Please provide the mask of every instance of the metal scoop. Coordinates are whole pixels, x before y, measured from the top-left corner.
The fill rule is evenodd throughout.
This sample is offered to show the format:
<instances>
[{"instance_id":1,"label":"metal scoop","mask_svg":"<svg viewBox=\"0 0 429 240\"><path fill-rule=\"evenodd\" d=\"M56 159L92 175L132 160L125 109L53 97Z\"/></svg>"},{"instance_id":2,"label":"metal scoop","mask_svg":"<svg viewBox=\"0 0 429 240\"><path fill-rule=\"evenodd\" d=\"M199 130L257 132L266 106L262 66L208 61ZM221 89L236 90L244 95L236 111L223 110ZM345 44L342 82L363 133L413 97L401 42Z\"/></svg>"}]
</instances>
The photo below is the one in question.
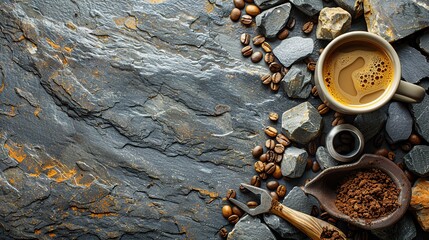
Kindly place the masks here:
<instances>
[{"instance_id":1,"label":"metal scoop","mask_svg":"<svg viewBox=\"0 0 429 240\"><path fill-rule=\"evenodd\" d=\"M264 213L271 213L276 215L282 218L290 223L301 231L313 240L320 240L325 227L327 229L337 231L339 235L342 239L347 240L346 235L333 225L329 223L304 213L294 210L283 205L276 200L272 199L268 191L263 189L246 184L243 183L242 186L255 194L259 194L261 198L260 201L260 205L255 208L250 208L245 204L235 199L231 198L229 200L240 208L244 211L253 216Z\"/></svg>"}]
</instances>

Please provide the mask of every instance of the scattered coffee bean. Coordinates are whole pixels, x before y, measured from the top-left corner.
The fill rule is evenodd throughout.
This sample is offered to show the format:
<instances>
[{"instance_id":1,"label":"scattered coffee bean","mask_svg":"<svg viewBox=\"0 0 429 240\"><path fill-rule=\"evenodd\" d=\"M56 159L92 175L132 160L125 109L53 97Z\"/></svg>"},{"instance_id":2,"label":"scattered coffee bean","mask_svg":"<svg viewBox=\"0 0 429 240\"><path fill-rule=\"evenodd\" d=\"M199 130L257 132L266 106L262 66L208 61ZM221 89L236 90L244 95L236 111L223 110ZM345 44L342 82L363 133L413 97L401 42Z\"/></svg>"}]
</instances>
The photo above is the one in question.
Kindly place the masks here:
<instances>
[{"instance_id":1,"label":"scattered coffee bean","mask_svg":"<svg viewBox=\"0 0 429 240\"><path fill-rule=\"evenodd\" d=\"M311 214L312 216L317 217L319 216L319 208L317 206L313 205L312 207Z\"/></svg>"},{"instance_id":2,"label":"scattered coffee bean","mask_svg":"<svg viewBox=\"0 0 429 240\"><path fill-rule=\"evenodd\" d=\"M279 144L276 144L274 148L274 152L278 154L281 154L285 151L285 147L281 144L277 143Z\"/></svg>"},{"instance_id":3,"label":"scattered coffee bean","mask_svg":"<svg viewBox=\"0 0 429 240\"><path fill-rule=\"evenodd\" d=\"M316 62L311 62L307 63L307 68L309 71L313 71L314 72L316 68Z\"/></svg>"},{"instance_id":4,"label":"scattered coffee bean","mask_svg":"<svg viewBox=\"0 0 429 240\"><path fill-rule=\"evenodd\" d=\"M269 136L270 137L276 137L278 133L277 129L276 129L273 127L269 126L264 129L265 134Z\"/></svg>"},{"instance_id":5,"label":"scattered coffee bean","mask_svg":"<svg viewBox=\"0 0 429 240\"><path fill-rule=\"evenodd\" d=\"M282 65L280 72L282 75L283 76L284 76L288 73L289 69L283 66Z\"/></svg>"},{"instance_id":6,"label":"scattered coffee bean","mask_svg":"<svg viewBox=\"0 0 429 240\"><path fill-rule=\"evenodd\" d=\"M256 208L259 204L255 201L248 201L246 205L250 208Z\"/></svg>"},{"instance_id":7,"label":"scattered coffee bean","mask_svg":"<svg viewBox=\"0 0 429 240\"><path fill-rule=\"evenodd\" d=\"M320 55L323 51L324 49L324 48L320 48L318 52L319 52Z\"/></svg>"},{"instance_id":8,"label":"scattered coffee bean","mask_svg":"<svg viewBox=\"0 0 429 240\"><path fill-rule=\"evenodd\" d=\"M265 164L261 161L257 161L256 163L255 161L254 167L255 171L259 173L263 172L265 169Z\"/></svg>"},{"instance_id":9,"label":"scattered coffee bean","mask_svg":"<svg viewBox=\"0 0 429 240\"><path fill-rule=\"evenodd\" d=\"M250 46L247 46L243 47L241 51L243 56L246 57L248 57L252 55L253 51L252 47Z\"/></svg>"},{"instance_id":10,"label":"scattered coffee bean","mask_svg":"<svg viewBox=\"0 0 429 240\"><path fill-rule=\"evenodd\" d=\"M260 12L260 10L256 5L250 4L246 6L245 10L247 14L254 17L258 15Z\"/></svg>"},{"instance_id":11,"label":"scattered coffee bean","mask_svg":"<svg viewBox=\"0 0 429 240\"><path fill-rule=\"evenodd\" d=\"M279 72L275 72L277 73L273 73L271 77L272 83L277 84L281 82L279 81L281 81L283 77L281 73Z\"/></svg>"},{"instance_id":12,"label":"scattered coffee bean","mask_svg":"<svg viewBox=\"0 0 429 240\"><path fill-rule=\"evenodd\" d=\"M263 147L259 145L257 146L255 146L252 150L252 152L251 152L254 157L256 158L260 157L263 153Z\"/></svg>"},{"instance_id":13,"label":"scattered coffee bean","mask_svg":"<svg viewBox=\"0 0 429 240\"><path fill-rule=\"evenodd\" d=\"M412 133L408 139L409 142L413 145L420 145L421 143L421 139L419 135L413 133L413 135Z\"/></svg>"},{"instance_id":14,"label":"scattered coffee bean","mask_svg":"<svg viewBox=\"0 0 429 240\"><path fill-rule=\"evenodd\" d=\"M269 64L269 67L270 71L274 73L275 72L279 72L281 70L282 66L282 65L276 62L273 62Z\"/></svg>"},{"instance_id":15,"label":"scattered coffee bean","mask_svg":"<svg viewBox=\"0 0 429 240\"><path fill-rule=\"evenodd\" d=\"M270 120L275 122L276 121L278 120L279 116L276 112L270 112L269 114L269 118Z\"/></svg>"},{"instance_id":16,"label":"scattered coffee bean","mask_svg":"<svg viewBox=\"0 0 429 240\"><path fill-rule=\"evenodd\" d=\"M235 22L239 20L241 15L241 13L240 9L236 8L233 8L230 14L230 19Z\"/></svg>"},{"instance_id":17,"label":"scattered coffee bean","mask_svg":"<svg viewBox=\"0 0 429 240\"><path fill-rule=\"evenodd\" d=\"M253 44L256 46L258 46L265 42L265 37L262 35L258 35L254 37L253 40Z\"/></svg>"},{"instance_id":18,"label":"scattered coffee bean","mask_svg":"<svg viewBox=\"0 0 429 240\"><path fill-rule=\"evenodd\" d=\"M279 162L280 164L283 158L283 154L277 154L276 156L275 163L279 164Z\"/></svg>"},{"instance_id":19,"label":"scattered coffee bean","mask_svg":"<svg viewBox=\"0 0 429 240\"><path fill-rule=\"evenodd\" d=\"M317 140L312 140L314 141L310 141L307 147L307 151L310 155L315 156L317 149L319 145Z\"/></svg>"},{"instance_id":20,"label":"scattered coffee bean","mask_svg":"<svg viewBox=\"0 0 429 240\"><path fill-rule=\"evenodd\" d=\"M316 86L312 86L314 87L311 89L311 94L315 97L319 96L319 94Z\"/></svg>"},{"instance_id":21,"label":"scattered coffee bean","mask_svg":"<svg viewBox=\"0 0 429 240\"><path fill-rule=\"evenodd\" d=\"M253 0L243 0L247 3L253 3L255 1Z\"/></svg>"},{"instance_id":22,"label":"scattered coffee bean","mask_svg":"<svg viewBox=\"0 0 429 240\"><path fill-rule=\"evenodd\" d=\"M397 162L397 166L401 169L404 170L405 168L405 166L403 162L399 162L398 164Z\"/></svg>"},{"instance_id":23,"label":"scattered coffee bean","mask_svg":"<svg viewBox=\"0 0 429 240\"><path fill-rule=\"evenodd\" d=\"M264 172L260 173L259 172L259 176L262 180L266 180L268 178L268 174Z\"/></svg>"},{"instance_id":24,"label":"scattered coffee bean","mask_svg":"<svg viewBox=\"0 0 429 240\"><path fill-rule=\"evenodd\" d=\"M234 0L233 3L234 1L234 6L239 9L243 9L245 7L245 3L244 0Z\"/></svg>"},{"instance_id":25,"label":"scattered coffee bean","mask_svg":"<svg viewBox=\"0 0 429 240\"><path fill-rule=\"evenodd\" d=\"M414 174L411 172L407 170L404 170L404 174L405 174L407 178L410 182L411 183L413 184L415 179Z\"/></svg>"},{"instance_id":26,"label":"scattered coffee bean","mask_svg":"<svg viewBox=\"0 0 429 240\"><path fill-rule=\"evenodd\" d=\"M396 155L395 154L393 151L389 151L387 157L389 160L394 161Z\"/></svg>"},{"instance_id":27,"label":"scattered coffee bean","mask_svg":"<svg viewBox=\"0 0 429 240\"><path fill-rule=\"evenodd\" d=\"M247 189L242 185L240 183L239 190L243 193L247 193L248 191L248 189Z\"/></svg>"},{"instance_id":28,"label":"scattered coffee bean","mask_svg":"<svg viewBox=\"0 0 429 240\"><path fill-rule=\"evenodd\" d=\"M268 53L272 52L272 48L270 44L267 42L263 42L261 45L262 49L267 53Z\"/></svg>"},{"instance_id":29,"label":"scattered coffee bean","mask_svg":"<svg viewBox=\"0 0 429 240\"><path fill-rule=\"evenodd\" d=\"M280 166L276 165L275 171L273 172L272 176L276 179L281 179L282 177L281 169Z\"/></svg>"},{"instance_id":30,"label":"scattered coffee bean","mask_svg":"<svg viewBox=\"0 0 429 240\"><path fill-rule=\"evenodd\" d=\"M243 214L242 210L237 207L238 206L233 206L232 209L233 214L239 216L240 218Z\"/></svg>"},{"instance_id":31,"label":"scattered coffee bean","mask_svg":"<svg viewBox=\"0 0 429 240\"><path fill-rule=\"evenodd\" d=\"M345 121L343 117L337 117L339 118L334 118L334 120L333 120L331 125L334 126L340 125L345 123Z\"/></svg>"},{"instance_id":32,"label":"scattered coffee bean","mask_svg":"<svg viewBox=\"0 0 429 240\"><path fill-rule=\"evenodd\" d=\"M228 221L232 224L236 224L239 220L239 217L236 215L232 215L228 217Z\"/></svg>"},{"instance_id":33,"label":"scattered coffee bean","mask_svg":"<svg viewBox=\"0 0 429 240\"><path fill-rule=\"evenodd\" d=\"M320 214L320 218L323 220L327 220L330 216L327 212L323 212Z\"/></svg>"},{"instance_id":34,"label":"scattered coffee bean","mask_svg":"<svg viewBox=\"0 0 429 240\"><path fill-rule=\"evenodd\" d=\"M302 31L307 34L311 33L313 29L314 25L314 23L310 21L306 23L305 23L302 28Z\"/></svg>"},{"instance_id":35,"label":"scattered coffee bean","mask_svg":"<svg viewBox=\"0 0 429 240\"><path fill-rule=\"evenodd\" d=\"M258 175L254 175L251 179L250 181L250 185L257 187L260 187L261 185L261 179Z\"/></svg>"},{"instance_id":36,"label":"scattered coffee bean","mask_svg":"<svg viewBox=\"0 0 429 240\"><path fill-rule=\"evenodd\" d=\"M265 146L266 148L271 150L274 149L274 148L276 145L275 141L272 139L267 139L265 143Z\"/></svg>"},{"instance_id":37,"label":"scattered coffee bean","mask_svg":"<svg viewBox=\"0 0 429 240\"><path fill-rule=\"evenodd\" d=\"M270 84L272 80L271 79L271 75L269 74L265 74L267 75L263 75L261 78L262 83L265 85L266 85Z\"/></svg>"},{"instance_id":38,"label":"scattered coffee bean","mask_svg":"<svg viewBox=\"0 0 429 240\"><path fill-rule=\"evenodd\" d=\"M222 227L219 231L219 236L222 238L226 238L228 235L228 230L224 227Z\"/></svg>"},{"instance_id":39,"label":"scattered coffee bean","mask_svg":"<svg viewBox=\"0 0 429 240\"><path fill-rule=\"evenodd\" d=\"M240 42L244 45L249 45L251 36L249 35L251 34L246 33L242 33L244 34L241 34L240 38Z\"/></svg>"},{"instance_id":40,"label":"scattered coffee bean","mask_svg":"<svg viewBox=\"0 0 429 240\"><path fill-rule=\"evenodd\" d=\"M317 107L319 108L317 108L320 115L323 115L329 112L330 108L323 103L322 104Z\"/></svg>"},{"instance_id":41,"label":"scattered coffee bean","mask_svg":"<svg viewBox=\"0 0 429 240\"><path fill-rule=\"evenodd\" d=\"M276 166L275 163L269 163L265 165L265 172L268 174L272 174L275 170L276 167L274 166Z\"/></svg>"},{"instance_id":42,"label":"scattered coffee bean","mask_svg":"<svg viewBox=\"0 0 429 240\"><path fill-rule=\"evenodd\" d=\"M275 155L277 155L274 151L270 150L268 150L266 154L267 154L267 162L275 162L277 158L277 156Z\"/></svg>"},{"instance_id":43,"label":"scattered coffee bean","mask_svg":"<svg viewBox=\"0 0 429 240\"><path fill-rule=\"evenodd\" d=\"M274 56L274 54L272 53L266 53L264 57L264 61L268 64L270 64L275 61Z\"/></svg>"},{"instance_id":44,"label":"scattered coffee bean","mask_svg":"<svg viewBox=\"0 0 429 240\"><path fill-rule=\"evenodd\" d=\"M222 208L222 214L224 218L229 218L232 214L232 209L230 205L224 205Z\"/></svg>"},{"instance_id":45,"label":"scattered coffee bean","mask_svg":"<svg viewBox=\"0 0 429 240\"><path fill-rule=\"evenodd\" d=\"M280 135L279 133L276 137L276 141L286 147L290 145L291 143L291 142L285 135L280 133Z\"/></svg>"},{"instance_id":46,"label":"scattered coffee bean","mask_svg":"<svg viewBox=\"0 0 429 240\"><path fill-rule=\"evenodd\" d=\"M252 16L248 15L243 15L241 18L241 23L246 26L248 26L252 24L253 20Z\"/></svg>"},{"instance_id":47,"label":"scattered coffee bean","mask_svg":"<svg viewBox=\"0 0 429 240\"><path fill-rule=\"evenodd\" d=\"M334 225L336 224L337 220L334 218L331 217L327 219L328 222Z\"/></svg>"},{"instance_id":48,"label":"scattered coffee bean","mask_svg":"<svg viewBox=\"0 0 429 240\"><path fill-rule=\"evenodd\" d=\"M269 159L268 158L267 154L263 153L265 154L262 154L259 158L260 161L265 162Z\"/></svg>"},{"instance_id":49,"label":"scattered coffee bean","mask_svg":"<svg viewBox=\"0 0 429 240\"><path fill-rule=\"evenodd\" d=\"M278 91L280 87L280 85L273 82L271 82L270 87L272 91Z\"/></svg>"},{"instance_id":50,"label":"scattered coffee bean","mask_svg":"<svg viewBox=\"0 0 429 240\"><path fill-rule=\"evenodd\" d=\"M385 148L380 149L376 150L375 154L378 155L382 156L387 158L388 156L389 150Z\"/></svg>"},{"instance_id":51,"label":"scattered coffee bean","mask_svg":"<svg viewBox=\"0 0 429 240\"><path fill-rule=\"evenodd\" d=\"M272 199L278 201L279 199L279 198L276 192L272 191L271 193L270 191L270 197L271 195Z\"/></svg>"},{"instance_id":52,"label":"scattered coffee bean","mask_svg":"<svg viewBox=\"0 0 429 240\"><path fill-rule=\"evenodd\" d=\"M287 28L292 29L295 27L296 22L295 18L291 17L290 17L286 25Z\"/></svg>"},{"instance_id":53,"label":"scattered coffee bean","mask_svg":"<svg viewBox=\"0 0 429 240\"><path fill-rule=\"evenodd\" d=\"M311 169L313 164L313 160L309 158L307 159L307 163L305 169L306 170L307 170Z\"/></svg>"},{"instance_id":54,"label":"scattered coffee bean","mask_svg":"<svg viewBox=\"0 0 429 240\"><path fill-rule=\"evenodd\" d=\"M318 172L320 170L320 166L318 162L317 161L313 161L312 170L314 173Z\"/></svg>"},{"instance_id":55,"label":"scattered coffee bean","mask_svg":"<svg viewBox=\"0 0 429 240\"><path fill-rule=\"evenodd\" d=\"M226 198L227 200L231 198L236 198L236 191L233 189L228 189L226 194Z\"/></svg>"},{"instance_id":56,"label":"scattered coffee bean","mask_svg":"<svg viewBox=\"0 0 429 240\"><path fill-rule=\"evenodd\" d=\"M279 197L279 198L283 198L286 194L287 188L286 190L286 186L282 185L279 185L276 190L276 192Z\"/></svg>"},{"instance_id":57,"label":"scattered coffee bean","mask_svg":"<svg viewBox=\"0 0 429 240\"><path fill-rule=\"evenodd\" d=\"M407 142L401 145L401 149L405 152L409 152L412 148L412 147L411 143Z\"/></svg>"},{"instance_id":58,"label":"scattered coffee bean","mask_svg":"<svg viewBox=\"0 0 429 240\"><path fill-rule=\"evenodd\" d=\"M257 63L261 61L263 57L263 56L262 52L258 51L256 52L254 52L251 56L251 60L253 63Z\"/></svg>"},{"instance_id":59,"label":"scattered coffee bean","mask_svg":"<svg viewBox=\"0 0 429 240\"><path fill-rule=\"evenodd\" d=\"M266 187L268 188L266 189L272 190L276 190L279 185L279 182L274 180L272 181L267 182Z\"/></svg>"},{"instance_id":60,"label":"scattered coffee bean","mask_svg":"<svg viewBox=\"0 0 429 240\"><path fill-rule=\"evenodd\" d=\"M283 40L287 38L289 34L289 30L288 29L284 29L282 30L277 34L277 38L280 40Z\"/></svg>"}]
</instances>

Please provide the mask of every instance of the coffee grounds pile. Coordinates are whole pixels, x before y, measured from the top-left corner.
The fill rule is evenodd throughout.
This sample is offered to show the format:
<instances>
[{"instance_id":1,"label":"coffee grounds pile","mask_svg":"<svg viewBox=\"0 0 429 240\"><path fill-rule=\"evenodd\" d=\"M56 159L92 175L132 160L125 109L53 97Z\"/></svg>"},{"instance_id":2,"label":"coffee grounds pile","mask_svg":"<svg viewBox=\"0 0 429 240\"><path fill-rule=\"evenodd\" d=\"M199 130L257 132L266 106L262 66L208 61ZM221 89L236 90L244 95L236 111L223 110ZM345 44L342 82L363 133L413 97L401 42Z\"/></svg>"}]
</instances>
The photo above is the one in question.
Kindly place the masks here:
<instances>
[{"instance_id":1,"label":"coffee grounds pile","mask_svg":"<svg viewBox=\"0 0 429 240\"><path fill-rule=\"evenodd\" d=\"M338 231L333 229L329 229L328 227L323 227L322 230L323 230L321 235L320 238L322 240L343 240L343 239L340 235Z\"/></svg>"},{"instance_id":2,"label":"coffee grounds pile","mask_svg":"<svg viewBox=\"0 0 429 240\"><path fill-rule=\"evenodd\" d=\"M378 169L367 169L369 170L355 172L343 180L337 190L337 194L335 204L338 209L345 214L353 218L361 218L369 220L376 219L387 215L397 209L399 205L398 198L400 191L390 177L380 170Z\"/></svg>"}]
</instances>

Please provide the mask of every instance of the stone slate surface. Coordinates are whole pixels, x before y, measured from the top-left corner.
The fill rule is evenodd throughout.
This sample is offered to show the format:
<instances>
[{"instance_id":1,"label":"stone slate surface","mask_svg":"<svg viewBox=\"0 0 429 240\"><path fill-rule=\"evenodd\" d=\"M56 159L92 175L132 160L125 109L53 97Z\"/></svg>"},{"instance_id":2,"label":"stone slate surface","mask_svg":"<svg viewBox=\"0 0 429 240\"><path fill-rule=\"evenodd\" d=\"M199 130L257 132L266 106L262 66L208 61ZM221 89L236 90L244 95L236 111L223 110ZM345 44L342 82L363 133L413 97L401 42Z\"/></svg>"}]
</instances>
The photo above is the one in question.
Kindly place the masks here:
<instances>
[{"instance_id":1,"label":"stone slate surface","mask_svg":"<svg viewBox=\"0 0 429 240\"><path fill-rule=\"evenodd\" d=\"M247 216L242 217L231 232L228 235L227 240L245 240L260 239L275 240L276 238L267 226L263 223L261 221L258 217L253 217L249 215L245 215Z\"/></svg>"},{"instance_id":2,"label":"stone slate surface","mask_svg":"<svg viewBox=\"0 0 429 240\"><path fill-rule=\"evenodd\" d=\"M314 48L314 42L311 38L295 37L290 37L282 41L278 46L273 49L273 52L277 59L286 67L290 67L294 63L299 60L303 59L308 56L313 52Z\"/></svg>"},{"instance_id":3,"label":"stone slate surface","mask_svg":"<svg viewBox=\"0 0 429 240\"><path fill-rule=\"evenodd\" d=\"M422 49L425 53L429 55L429 31L427 31L417 40L419 41L419 45L420 49Z\"/></svg>"},{"instance_id":4,"label":"stone slate surface","mask_svg":"<svg viewBox=\"0 0 429 240\"><path fill-rule=\"evenodd\" d=\"M340 163L337 161L331 156L326 148L327 147L321 146L317 148L316 155L315 157L317 162L318 162L322 170L325 169L336 166Z\"/></svg>"},{"instance_id":5,"label":"stone slate surface","mask_svg":"<svg viewBox=\"0 0 429 240\"><path fill-rule=\"evenodd\" d=\"M411 214L406 214L402 219L393 225L385 228L381 229L372 230L371 232L379 238L383 240L396 240L413 239L415 238L417 234L417 230L413 221Z\"/></svg>"},{"instance_id":6,"label":"stone slate surface","mask_svg":"<svg viewBox=\"0 0 429 240\"><path fill-rule=\"evenodd\" d=\"M307 15L310 16L316 15L318 13L322 10L323 6L323 1L319 0L290 0L290 1L294 6Z\"/></svg>"},{"instance_id":7,"label":"stone slate surface","mask_svg":"<svg viewBox=\"0 0 429 240\"><path fill-rule=\"evenodd\" d=\"M404 162L407 167L408 170L421 177L428 177L429 175L429 158L428 160L429 152L429 146L423 145L418 145L413 147L411 151L404 156Z\"/></svg>"},{"instance_id":8,"label":"stone slate surface","mask_svg":"<svg viewBox=\"0 0 429 240\"><path fill-rule=\"evenodd\" d=\"M416 83L422 79L429 76L429 67L428 69L429 64L426 57L420 53L420 51L405 44L402 44L398 46L397 45L396 50L400 59L401 65L401 70L402 76L407 82ZM417 68L420 71L416 71Z\"/></svg>"},{"instance_id":9,"label":"stone slate surface","mask_svg":"<svg viewBox=\"0 0 429 240\"><path fill-rule=\"evenodd\" d=\"M401 141L408 139L412 132L413 124L413 120L411 115L406 105L406 104L398 102L393 102L389 105L388 112L388 116L385 128L389 142L395 143Z\"/></svg>"},{"instance_id":10,"label":"stone slate surface","mask_svg":"<svg viewBox=\"0 0 429 240\"><path fill-rule=\"evenodd\" d=\"M264 11L255 18L256 25L258 26L259 30L264 36L268 38L272 38L276 37L277 33L284 28L289 18L290 13L291 9L291 3L286 3L281 5L274 7Z\"/></svg>"},{"instance_id":11,"label":"stone slate surface","mask_svg":"<svg viewBox=\"0 0 429 240\"><path fill-rule=\"evenodd\" d=\"M357 116L354 120L353 124L361 131L364 137L365 141L369 141L372 138L384 128L387 117L385 107L383 107L373 112L357 115Z\"/></svg>"},{"instance_id":12,"label":"stone slate surface","mask_svg":"<svg viewBox=\"0 0 429 240\"><path fill-rule=\"evenodd\" d=\"M255 5L257 5L261 10L265 10L281 4L287 2L287 0L254 0Z\"/></svg>"},{"instance_id":13,"label":"stone slate surface","mask_svg":"<svg viewBox=\"0 0 429 240\"><path fill-rule=\"evenodd\" d=\"M429 125L428 127L429 119L429 98L427 93L426 95L422 102L415 104L411 104L410 108L414 119L414 127L419 134L427 141L429 141ZM425 81L420 84L420 85L426 89L429 89L429 81Z\"/></svg>"},{"instance_id":14,"label":"stone slate surface","mask_svg":"<svg viewBox=\"0 0 429 240\"><path fill-rule=\"evenodd\" d=\"M313 75L308 69L306 63L297 63L292 65L292 66L287 73L283 78L281 82L284 91L288 97L293 98L301 98L305 99L308 98L311 92L312 85L311 84L313 79Z\"/></svg>"}]
</instances>

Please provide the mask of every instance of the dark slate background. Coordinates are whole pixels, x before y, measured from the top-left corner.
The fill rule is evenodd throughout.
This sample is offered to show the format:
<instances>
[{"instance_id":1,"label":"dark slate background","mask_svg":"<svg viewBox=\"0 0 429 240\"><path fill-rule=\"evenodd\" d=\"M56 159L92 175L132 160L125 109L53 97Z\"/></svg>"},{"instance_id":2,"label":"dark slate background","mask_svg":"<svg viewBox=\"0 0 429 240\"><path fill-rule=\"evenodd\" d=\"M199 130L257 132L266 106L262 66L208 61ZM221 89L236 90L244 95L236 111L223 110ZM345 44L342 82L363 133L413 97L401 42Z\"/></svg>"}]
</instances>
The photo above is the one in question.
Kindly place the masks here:
<instances>
[{"instance_id":1,"label":"dark slate background","mask_svg":"<svg viewBox=\"0 0 429 240\"><path fill-rule=\"evenodd\" d=\"M49 0L17 1L6 0L0 3L0 137L1 141L0 150L0 231L1 239L144 239L206 239L217 238L217 231L228 222L221 216L222 198L228 188L237 189L240 182L247 182L253 174L253 160L249 151L256 145L265 142L263 127L268 125L268 111L281 113L303 101L286 98L282 90L275 94L260 83L259 76L269 71L263 62L257 65L241 57L239 35L243 32L255 34L255 27L245 28L238 23L232 23L228 17L233 2L229 0L184 0L180 1L162 0L102 1ZM299 20L290 36L302 35L300 28L308 18L294 10L291 14ZM332 113L325 117L325 132L331 129ZM316 41L313 57L317 58L317 50L328 42ZM366 29L362 18L352 29ZM309 101L316 107L321 101L310 96ZM303 184L305 177L292 183Z\"/></svg>"}]
</instances>

